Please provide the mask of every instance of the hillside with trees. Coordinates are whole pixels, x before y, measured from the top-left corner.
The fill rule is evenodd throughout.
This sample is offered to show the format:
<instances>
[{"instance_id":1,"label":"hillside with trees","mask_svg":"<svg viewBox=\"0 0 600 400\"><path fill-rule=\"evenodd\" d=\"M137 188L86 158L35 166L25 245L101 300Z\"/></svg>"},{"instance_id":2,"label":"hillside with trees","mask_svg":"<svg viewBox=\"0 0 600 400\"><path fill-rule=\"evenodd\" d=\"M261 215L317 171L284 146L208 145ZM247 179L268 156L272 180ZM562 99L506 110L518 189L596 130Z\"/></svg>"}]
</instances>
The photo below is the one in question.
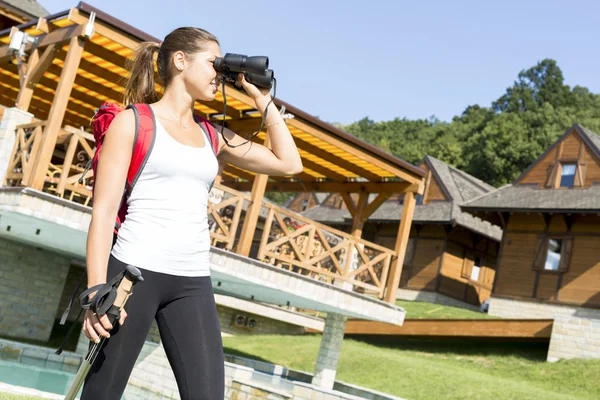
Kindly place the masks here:
<instances>
[{"instance_id":1,"label":"hillside with trees","mask_svg":"<svg viewBox=\"0 0 600 400\"><path fill-rule=\"evenodd\" d=\"M396 119L379 123L365 118L349 125L341 126L344 130L409 162L416 163L426 155L430 155L467 172L497 187L512 181L551 145L568 127L577 122L600 134L600 96L581 86L570 87L565 85L562 71L554 60L546 59L529 69L521 71L511 87L489 106L469 105L460 116L455 116L451 122L443 122L436 119L422 120Z\"/></svg>"}]
</instances>

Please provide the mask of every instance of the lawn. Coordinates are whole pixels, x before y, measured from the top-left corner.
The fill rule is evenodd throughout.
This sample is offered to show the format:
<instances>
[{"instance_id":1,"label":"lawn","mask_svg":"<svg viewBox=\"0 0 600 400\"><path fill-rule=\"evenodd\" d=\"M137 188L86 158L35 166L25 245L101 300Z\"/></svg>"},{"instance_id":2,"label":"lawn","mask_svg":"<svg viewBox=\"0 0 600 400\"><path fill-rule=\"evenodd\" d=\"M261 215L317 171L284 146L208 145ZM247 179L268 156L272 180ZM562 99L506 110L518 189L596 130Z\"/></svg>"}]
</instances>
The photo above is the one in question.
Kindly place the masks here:
<instances>
[{"instance_id":1,"label":"lawn","mask_svg":"<svg viewBox=\"0 0 600 400\"><path fill-rule=\"evenodd\" d=\"M424 302L400 300L397 300L396 304L406 310L406 319L489 319L494 318L485 313L460 308Z\"/></svg>"},{"instance_id":2,"label":"lawn","mask_svg":"<svg viewBox=\"0 0 600 400\"><path fill-rule=\"evenodd\" d=\"M380 391L413 400L424 399L544 399L600 399L600 385L597 380L600 375L600 361L566 361L553 364L545 362L547 345L531 343L527 344L454 341L428 341L400 338L362 337L344 340L337 378L341 381L371 388ZM226 352L286 366L290 368L309 372L313 371L320 343L319 334L298 337L270 336L236 337L223 338Z\"/></svg>"},{"instance_id":3,"label":"lawn","mask_svg":"<svg viewBox=\"0 0 600 400\"><path fill-rule=\"evenodd\" d=\"M351 337L344 340L337 376L338 380L366 387L412 400L449 399L479 399L578 400L600 398L600 385L597 380L600 375L600 360L586 361L580 360L564 361L552 364L545 362L547 344L535 343L480 342L468 341L430 341L378 336ZM321 339L320 334L300 336L241 336L223 338L226 353L269 362L308 372L313 371ZM0 393L0 399L19 400L35 400L31 397L13 396Z\"/></svg>"}]
</instances>

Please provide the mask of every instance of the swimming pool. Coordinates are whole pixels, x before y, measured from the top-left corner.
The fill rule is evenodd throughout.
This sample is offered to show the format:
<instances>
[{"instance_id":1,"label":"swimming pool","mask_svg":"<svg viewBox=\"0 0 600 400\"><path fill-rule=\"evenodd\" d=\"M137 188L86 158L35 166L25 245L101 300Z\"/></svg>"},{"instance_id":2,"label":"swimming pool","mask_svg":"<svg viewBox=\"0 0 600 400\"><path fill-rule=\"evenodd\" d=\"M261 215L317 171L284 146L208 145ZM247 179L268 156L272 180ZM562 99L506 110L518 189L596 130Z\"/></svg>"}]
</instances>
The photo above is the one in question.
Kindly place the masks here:
<instances>
[{"instance_id":1,"label":"swimming pool","mask_svg":"<svg viewBox=\"0 0 600 400\"><path fill-rule=\"evenodd\" d=\"M61 371L44 368L33 365L0 360L0 381L12 385L25 387L35 389L46 392L62 395L66 393L75 375L73 374Z\"/></svg>"}]
</instances>

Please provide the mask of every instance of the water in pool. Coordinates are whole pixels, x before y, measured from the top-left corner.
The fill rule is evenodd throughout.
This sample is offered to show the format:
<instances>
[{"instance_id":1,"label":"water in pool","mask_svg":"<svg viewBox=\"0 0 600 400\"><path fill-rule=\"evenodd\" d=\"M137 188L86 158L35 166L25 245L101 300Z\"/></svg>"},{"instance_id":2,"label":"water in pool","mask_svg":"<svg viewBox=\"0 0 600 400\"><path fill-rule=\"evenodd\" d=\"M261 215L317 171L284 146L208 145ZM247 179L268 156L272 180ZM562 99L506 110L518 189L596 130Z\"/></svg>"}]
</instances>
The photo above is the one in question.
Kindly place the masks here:
<instances>
[{"instance_id":1,"label":"water in pool","mask_svg":"<svg viewBox=\"0 0 600 400\"><path fill-rule=\"evenodd\" d=\"M57 370L52 370L35 366L0 360L0 381L8 384L13 385L36 389L41 391L58 394L65 395L75 375Z\"/></svg>"}]
</instances>

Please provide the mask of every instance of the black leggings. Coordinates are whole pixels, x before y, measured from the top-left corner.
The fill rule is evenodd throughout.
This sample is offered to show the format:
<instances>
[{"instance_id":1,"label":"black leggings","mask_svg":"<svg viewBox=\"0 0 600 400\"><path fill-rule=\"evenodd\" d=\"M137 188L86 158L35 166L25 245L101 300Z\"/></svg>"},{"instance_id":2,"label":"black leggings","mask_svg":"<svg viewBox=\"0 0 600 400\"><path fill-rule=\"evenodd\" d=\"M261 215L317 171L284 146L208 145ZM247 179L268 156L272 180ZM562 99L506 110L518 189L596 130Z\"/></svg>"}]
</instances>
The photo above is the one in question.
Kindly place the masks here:
<instances>
[{"instance_id":1,"label":"black leggings","mask_svg":"<svg viewBox=\"0 0 600 400\"><path fill-rule=\"evenodd\" d=\"M133 293L125 306L128 316L122 326L116 323L106 344L100 352L86 379L81 398L83 400L95 400L99 399L116 400L120 399L125 389L132 370L145 341L153 320L156 319L164 348L178 385L181 400L224 400L224 359L220 329L210 277L184 277L165 274L140 269L145 280L134 286ZM125 269L126 265L111 255L108 267L108 279Z\"/></svg>"}]
</instances>

